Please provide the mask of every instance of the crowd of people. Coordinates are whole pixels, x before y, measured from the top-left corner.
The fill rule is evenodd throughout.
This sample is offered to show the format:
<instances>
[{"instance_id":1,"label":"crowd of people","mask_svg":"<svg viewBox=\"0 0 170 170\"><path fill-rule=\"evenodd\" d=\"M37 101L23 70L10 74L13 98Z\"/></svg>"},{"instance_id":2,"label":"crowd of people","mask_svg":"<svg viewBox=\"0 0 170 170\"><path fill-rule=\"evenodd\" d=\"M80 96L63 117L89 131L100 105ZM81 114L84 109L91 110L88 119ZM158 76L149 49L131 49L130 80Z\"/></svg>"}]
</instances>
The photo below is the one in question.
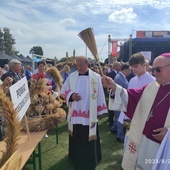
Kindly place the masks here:
<instances>
[{"instance_id":1,"label":"crowd of people","mask_svg":"<svg viewBox=\"0 0 170 170\"><path fill-rule=\"evenodd\" d=\"M141 53L137 53L132 55L128 63L118 62L117 61L112 64L106 64L102 67L103 71L101 76L97 65L90 66L87 57L83 56L78 56L76 59L76 71L70 72L69 66L65 66L60 72L63 79L62 85L59 92L66 101L69 108L67 115L69 138L69 151L68 149L69 158L72 160L76 170L94 170L100 160L101 161L102 157L98 124L99 118L104 114L108 114L108 125L112 133L116 133L117 142L124 143L123 153L122 168L126 170L130 170L134 169L139 170L147 170L159 168L170 168L170 164L161 162L160 161L169 159L165 153L163 158L157 153L162 145L162 141L167 139L168 130L170 126L169 112L170 90L170 53L166 53L156 57L151 66ZM31 66L26 66L24 73L22 72L23 68L21 62L15 59L10 61L9 66L4 64L4 69L0 68L0 82L2 87L9 86L15 83L25 75L29 83L32 76L39 74L44 74L47 80L47 89L55 91L57 85L53 77L46 72L48 67L44 60L37 63L37 70L33 72ZM153 166L157 156L160 160L158 164ZM124 122L128 120L129 126L128 128L124 126ZM154 160L150 164L149 160Z\"/></svg>"}]
</instances>

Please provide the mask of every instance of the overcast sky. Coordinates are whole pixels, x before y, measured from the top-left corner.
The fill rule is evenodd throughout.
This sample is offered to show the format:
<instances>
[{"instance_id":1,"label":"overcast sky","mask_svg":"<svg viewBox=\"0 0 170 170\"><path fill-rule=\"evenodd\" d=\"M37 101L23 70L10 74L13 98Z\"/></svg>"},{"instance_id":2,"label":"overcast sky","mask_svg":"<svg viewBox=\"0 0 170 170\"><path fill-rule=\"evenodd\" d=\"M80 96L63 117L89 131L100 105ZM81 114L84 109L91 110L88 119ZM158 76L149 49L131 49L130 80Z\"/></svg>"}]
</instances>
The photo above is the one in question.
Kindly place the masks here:
<instances>
[{"instance_id":1,"label":"overcast sky","mask_svg":"<svg viewBox=\"0 0 170 170\"><path fill-rule=\"evenodd\" d=\"M104 61L108 56L108 45L107 41L109 33L113 39L118 38L128 38L131 33L135 39L136 34L136 30L150 30L155 31L170 30L170 0L0 0L0 28L8 27L16 41L15 47L19 52L25 56L30 55L29 52L33 46L41 46L46 57L53 58L55 56L59 59L65 56L67 51L70 57L75 49L76 51L76 55L86 55L86 48L84 43L78 36L79 32L89 27L93 28L100 60ZM93 58L89 50L87 53L88 57Z\"/></svg>"}]
</instances>

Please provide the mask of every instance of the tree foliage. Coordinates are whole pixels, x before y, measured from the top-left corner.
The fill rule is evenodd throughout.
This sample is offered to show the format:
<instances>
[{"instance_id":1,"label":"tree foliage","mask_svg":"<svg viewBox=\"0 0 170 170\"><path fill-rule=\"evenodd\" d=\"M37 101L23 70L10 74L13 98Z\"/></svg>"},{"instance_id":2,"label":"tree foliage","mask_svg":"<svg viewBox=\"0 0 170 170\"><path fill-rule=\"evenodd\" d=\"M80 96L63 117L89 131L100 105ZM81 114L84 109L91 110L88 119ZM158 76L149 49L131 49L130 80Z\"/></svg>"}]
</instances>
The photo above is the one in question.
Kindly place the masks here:
<instances>
[{"instance_id":1,"label":"tree foliage","mask_svg":"<svg viewBox=\"0 0 170 170\"><path fill-rule=\"evenodd\" d=\"M3 43L4 45L3 37L3 33L1 29L0 30L0 50L3 50Z\"/></svg>"},{"instance_id":2,"label":"tree foliage","mask_svg":"<svg viewBox=\"0 0 170 170\"><path fill-rule=\"evenodd\" d=\"M42 47L38 46L34 46L32 49L31 47L30 54L33 53L38 55L43 56L43 51ZM38 57L38 56L37 55L37 57Z\"/></svg>"},{"instance_id":3,"label":"tree foliage","mask_svg":"<svg viewBox=\"0 0 170 170\"><path fill-rule=\"evenodd\" d=\"M20 52L15 50L17 49L14 47L15 41L15 40L10 32L10 29L6 27L5 26L2 30L0 27L0 49L7 54L17 54Z\"/></svg>"}]
</instances>

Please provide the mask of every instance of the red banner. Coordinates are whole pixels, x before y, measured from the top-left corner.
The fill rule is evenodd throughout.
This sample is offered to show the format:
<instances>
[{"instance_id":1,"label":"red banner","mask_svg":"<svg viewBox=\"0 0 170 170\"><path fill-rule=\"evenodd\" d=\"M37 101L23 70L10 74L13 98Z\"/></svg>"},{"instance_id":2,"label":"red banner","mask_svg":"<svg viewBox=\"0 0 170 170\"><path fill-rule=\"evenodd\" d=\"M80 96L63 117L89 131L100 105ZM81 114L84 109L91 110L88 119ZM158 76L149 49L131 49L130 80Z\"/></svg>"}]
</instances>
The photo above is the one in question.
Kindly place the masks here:
<instances>
[{"instance_id":1,"label":"red banner","mask_svg":"<svg viewBox=\"0 0 170 170\"><path fill-rule=\"evenodd\" d=\"M118 56L117 55L118 41L116 40L113 41L112 39L112 56L114 57Z\"/></svg>"},{"instance_id":2,"label":"red banner","mask_svg":"<svg viewBox=\"0 0 170 170\"><path fill-rule=\"evenodd\" d=\"M136 33L136 37L139 38L144 38L145 36L145 32L143 31L137 31Z\"/></svg>"}]
</instances>

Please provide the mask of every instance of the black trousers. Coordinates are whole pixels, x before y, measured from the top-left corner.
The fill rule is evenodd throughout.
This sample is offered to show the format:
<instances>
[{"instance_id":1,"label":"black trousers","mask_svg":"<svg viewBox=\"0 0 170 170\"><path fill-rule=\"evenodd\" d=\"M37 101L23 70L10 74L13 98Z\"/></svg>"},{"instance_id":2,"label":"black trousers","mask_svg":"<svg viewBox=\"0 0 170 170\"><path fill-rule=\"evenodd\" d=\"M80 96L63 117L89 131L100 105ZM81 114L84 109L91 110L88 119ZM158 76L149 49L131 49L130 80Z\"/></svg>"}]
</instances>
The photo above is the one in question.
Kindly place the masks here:
<instances>
[{"instance_id":1,"label":"black trousers","mask_svg":"<svg viewBox=\"0 0 170 170\"><path fill-rule=\"evenodd\" d=\"M89 141L89 126L78 125L74 125L73 128L73 137L69 135L69 156L72 160L76 170L94 170L98 162L102 159L101 155L100 138L99 139L98 124L97 127L97 139L95 140Z\"/></svg>"},{"instance_id":2,"label":"black trousers","mask_svg":"<svg viewBox=\"0 0 170 170\"><path fill-rule=\"evenodd\" d=\"M114 122L114 111L112 110L108 110L108 119L109 125L111 128Z\"/></svg>"}]
</instances>

